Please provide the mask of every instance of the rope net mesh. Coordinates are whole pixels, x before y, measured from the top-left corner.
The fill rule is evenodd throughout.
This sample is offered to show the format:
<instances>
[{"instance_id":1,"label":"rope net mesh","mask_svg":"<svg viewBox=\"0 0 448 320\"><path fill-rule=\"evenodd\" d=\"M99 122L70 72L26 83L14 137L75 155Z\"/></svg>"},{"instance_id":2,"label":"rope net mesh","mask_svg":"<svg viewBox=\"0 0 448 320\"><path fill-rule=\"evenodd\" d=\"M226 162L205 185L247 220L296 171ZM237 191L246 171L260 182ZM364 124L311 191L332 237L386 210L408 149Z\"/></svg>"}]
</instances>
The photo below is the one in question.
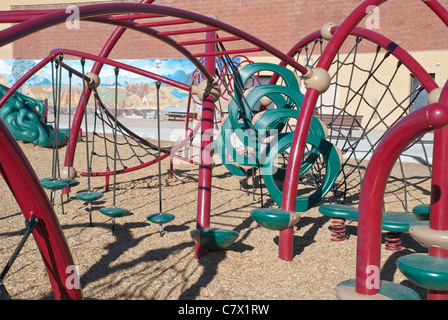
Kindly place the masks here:
<instances>
[{"instance_id":1,"label":"rope net mesh","mask_svg":"<svg viewBox=\"0 0 448 320\"><path fill-rule=\"evenodd\" d=\"M101 99L98 92L94 92L95 104L93 115L93 129L89 138L89 144L91 144L90 163L92 175L98 172L111 171L114 159L114 141L113 137L114 123L114 116ZM158 157L158 148L156 139L146 139L141 137L123 125L118 120L117 129L117 172L153 161L156 161ZM160 148L162 154L169 153L172 147L171 145L165 145Z\"/></svg>"},{"instance_id":2,"label":"rope net mesh","mask_svg":"<svg viewBox=\"0 0 448 320\"><path fill-rule=\"evenodd\" d=\"M338 53L330 67L331 83L329 90L321 95L317 103L315 116L328 125L328 140L339 148L343 155L342 169L330 198L330 202L353 204L358 202L362 179L367 163L376 147L386 132L403 117L418 107L417 103L426 93L421 85L406 87L402 80L403 75L409 79L413 76L406 66L389 52L376 44L360 37L351 36L346 41L344 54ZM412 206L422 203L422 198L425 194L421 186L430 180L431 163L428 157L431 153L432 143L429 139L431 134L427 134L412 145L401 155L392 172L386 188L386 196L389 200L384 203L385 211L389 203L399 203L405 211L412 210ZM324 49L325 42L318 38L297 51L295 59L309 67L315 67ZM411 169L410 161L427 168L427 174L419 176Z\"/></svg>"}]
</instances>

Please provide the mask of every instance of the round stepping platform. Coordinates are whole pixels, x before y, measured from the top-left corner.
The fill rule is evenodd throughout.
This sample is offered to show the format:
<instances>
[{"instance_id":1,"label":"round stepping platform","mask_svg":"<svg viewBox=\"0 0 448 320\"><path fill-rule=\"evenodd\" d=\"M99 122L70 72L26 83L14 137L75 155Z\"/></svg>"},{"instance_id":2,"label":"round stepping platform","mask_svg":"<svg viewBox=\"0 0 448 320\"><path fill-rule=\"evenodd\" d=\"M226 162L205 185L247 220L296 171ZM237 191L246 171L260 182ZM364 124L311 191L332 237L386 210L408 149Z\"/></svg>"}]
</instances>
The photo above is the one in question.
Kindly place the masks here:
<instances>
[{"instance_id":1,"label":"round stepping platform","mask_svg":"<svg viewBox=\"0 0 448 320\"><path fill-rule=\"evenodd\" d=\"M45 189L52 190L52 191L59 190L66 188L68 186L68 182L65 181L61 179L48 178L44 178L40 180L42 185Z\"/></svg>"},{"instance_id":2,"label":"round stepping platform","mask_svg":"<svg viewBox=\"0 0 448 320\"><path fill-rule=\"evenodd\" d=\"M288 211L278 208L259 208L251 211L251 215L256 222L261 226L268 229L273 230L284 230L293 227L300 219L300 215L297 213L291 213Z\"/></svg>"},{"instance_id":3,"label":"round stepping platform","mask_svg":"<svg viewBox=\"0 0 448 320\"><path fill-rule=\"evenodd\" d=\"M216 228L206 228L202 229L196 229L191 231L191 236L195 242L201 245L201 246L210 250L221 250L226 248L235 242L239 235L239 233L235 231L231 230Z\"/></svg>"},{"instance_id":4,"label":"round stepping platform","mask_svg":"<svg viewBox=\"0 0 448 320\"><path fill-rule=\"evenodd\" d=\"M338 299L343 300L420 300L419 295L413 290L405 286L388 281L382 280L380 282L380 288L378 294L370 295L364 295L356 292L356 279L351 279L342 282L338 284L335 290L335 293Z\"/></svg>"},{"instance_id":5,"label":"round stepping platform","mask_svg":"<svg viewBox=\"0 0 448 320\"><path fill-rule=\"evenodd\" d=\"M171 221L176 217L172 214L166 213L156 213L147 216L147 220L148 220L153 223L159 224L163 224Z\"/></svg>"},{"instance_id":6,"label":"round stepping platform","mask_svg":"<svg viewBox=\"0 0 448 320\"><path fill-rule=\"evenodd\" d=\"M402 212L384 211L382 219L382 230L386 231L395 232L408 232L409 227L411 224L419 221L417 217L413 214ZM352 206L340 204L332 204L328 205L323 205L319 207L319 212L327 216L335 218L343 218L347 219L358 220L358 208Z\"/></svg>"},{"instance_id":7,"label":"round stepping platform","mask_svg":"<svg viewBox=\"0 0 448 320\"><path fill-rule=\"evenodd\" d=\"M82 200L86 202L91 202L99 199L104 195L100 192L86 191L88 192L83 192L79 193L75 196L77 199Z\"/></svg>"},{"instance_id":8,"label":"round stepping platform","mask_svg":"<svg viewBox=\"0 0 448 320\"><path fill-rule=\"evenodd\" d=\"M332 204L328 205L323 205L319 207L319 212L323 214L324 215L335 218L342 218L346 219L357 220L358 218L358 209L352 206L340 204Z\"/></svg>"},{"instance_id":9,"label":"round stepping platform","mask_svg":"<svg viewBox=\"0 0 448 320\"><path fill-rule=\"evenodd\" d=\"M107 207L105 208L101 208L99 211L103 214L105 215L113 218L121 216L124 214L129 212L129 210L124 208L114 207Z\"/></svg>"},{"instance_id":10,"label":"round stepping platform","mask_svg":"<svg viewBox=\"0 0 448 320\"><path fill-rule=\"evenodd\" d=\"M397 261L397 266L408 279L421 287L432 290L448 290L448 259L444 258L434 257L427 254L419 253L410 254L400 257Z\"/></svg>"},{"instance_id":11,"label":"round stepping platform","mask_svg":"<svg viewBox=\"0 0 448 320\"><path fill-rule=\"evenodd\" d=\"M413 208L413 212L419 220L429 220L430 212L430 205L428 204L421 204L423 205L418 205Z\"/></svg>"},{"instance_id":12,"label":"round stepping platform","mask_svg":"<svg viewBox=\"0 0 448 320\"><path fill-rule=\"evenodd\" d=\"M80 183L78 180L70 179L70 182L68 183L70 187L73 187L79 185Z\"/></svg>"},{"instance_id":13,"label":"round stepping platform","mask_svg":"<svg viewBox=\"0 0 448 320\"><path fill-rule=\"evenodd\" d=\"M385 211L383 214L382 229L387 231L396 232L408 232L409 226L413 223L417 222L418 220L415 215L403 212L396 212Z\"/></svg>"}]
</instances>

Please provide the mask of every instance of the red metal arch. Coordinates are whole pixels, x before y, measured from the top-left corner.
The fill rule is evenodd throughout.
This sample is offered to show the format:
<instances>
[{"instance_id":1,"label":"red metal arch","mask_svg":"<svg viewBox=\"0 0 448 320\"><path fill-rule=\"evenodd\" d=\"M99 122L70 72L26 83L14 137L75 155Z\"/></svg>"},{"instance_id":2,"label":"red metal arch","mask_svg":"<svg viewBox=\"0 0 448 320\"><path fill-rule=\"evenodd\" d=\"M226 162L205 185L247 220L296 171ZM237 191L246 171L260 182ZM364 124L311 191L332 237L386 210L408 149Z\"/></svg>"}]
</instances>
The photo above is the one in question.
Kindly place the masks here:
<instances>
[{"instance_id":1,"label":"red metal arch","mask_svg":"<svg viewBox=\"0 0 448 320\"><path fill-rule=\"evenodd\" d=\"M282 52L270 45L251 35L232 26L209 17L180 9L150 4L122 3L114 3L112 4L97 4L82 6L79 7L80 19L90 19L93 21L113 24L118 25L123 24L127 28L134 28L137 24L131 21L118 20L106 15L113 15L131 13L146 13L157 14L170 17L176 17L190 20L210 26L234 35L262 49L285 62L302 73L306 73L307 69L303 66ZM63 9L55 11L51 11L43 15L35 16L0 32L0 46L8 44L34 32L62 23L71 15ZM10 14L20 14L20 11L15 11ZM196 65L202 70L203 66ZM177 44L171 42L174 47ZM205 69L203 74L207 75Z\"/></svg>"}]
</instances>

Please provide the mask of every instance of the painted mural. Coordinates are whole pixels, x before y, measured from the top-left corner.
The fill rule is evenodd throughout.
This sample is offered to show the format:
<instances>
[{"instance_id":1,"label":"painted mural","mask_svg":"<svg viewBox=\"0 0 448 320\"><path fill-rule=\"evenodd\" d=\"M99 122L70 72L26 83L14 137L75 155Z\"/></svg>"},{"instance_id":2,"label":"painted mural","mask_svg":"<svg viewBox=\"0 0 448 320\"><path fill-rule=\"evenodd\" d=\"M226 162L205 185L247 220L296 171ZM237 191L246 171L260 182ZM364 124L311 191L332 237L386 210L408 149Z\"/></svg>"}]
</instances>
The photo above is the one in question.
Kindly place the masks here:
<instances>
[{"instance_id":1,"label":"painted mural","mask_svg":"<svg viewBox=\"0 0 448 320\"><path fill-rule=\"evenodd\" d=\"M153 117L157 108L156 81L124 70L120 70L117 81L118 106L121 116L138 117ZM192 77L196 68L188 59L143 59L141 60L117 60L120 62L140 68L189 85L192 81ZM32 98L43 100L47 99L49 105L53 105L53 96L52 81L56 76L56 69L52 64L48 64L26 82L20 89L21 93ZM0 60L0 84L10 87L40 60L5 60ZM159 97L161 110L186 110L188 101L188 92L171 86L162 84ZM113 108L115 100L115 86L116 80L114 67L104 66L100 74L101 85L98 91L100 98L109 108ZM61 113L67 113L69 109L69 78L68 73L64 68L61 75ZM73 74L71 81L71 111L74 113L83 88L81 79ZM82 71L80 60L65 60L63 62L78 71ZM85 68L86 73L90 71L93 65L93 61L86 61ZM93 107L91 100L89 107ZM198 112L194 108L191 112Z\"/></svg>"}]
</instances>

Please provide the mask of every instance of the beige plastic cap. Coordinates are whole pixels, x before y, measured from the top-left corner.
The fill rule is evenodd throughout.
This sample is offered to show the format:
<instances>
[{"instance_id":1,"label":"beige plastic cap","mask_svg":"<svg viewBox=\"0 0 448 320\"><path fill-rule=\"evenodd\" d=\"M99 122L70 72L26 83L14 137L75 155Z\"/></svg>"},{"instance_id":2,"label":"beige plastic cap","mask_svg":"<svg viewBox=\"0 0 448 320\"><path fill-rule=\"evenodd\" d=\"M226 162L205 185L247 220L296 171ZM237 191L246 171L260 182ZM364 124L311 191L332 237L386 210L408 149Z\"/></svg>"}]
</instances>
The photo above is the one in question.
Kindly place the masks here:
<instances>
[{"instance_id":1,"label":"beige plastic cap","mask_svg":"<svg viewBox=\"0 0 448 320\"><path fill-rule=\"evenodd\" d=\"M332 38L333 34L331 32L331 28L337 24L333 23L329 22L331 23L326 23L326 24L322 26L321 31L321 35L323 39L328 41Z\"/></svg>"},{"instance_id":2,"label":"beige plastic cap","mask_svg":"<svg viewBox=\"0 0 448 320\"><path fill-rule=\"evenodd\" d=\"M196 95L202 101L206 95L212 95L214 99L215 103L220 98L221 94L221 90L219 85L216 81L212 84L210 84L208 80L204 80L198 85L193 85L192 88L192 93Z\"/></svg>"},{"instance_id":3,"label":"beige plastic cap","mask_svg":"<svg viewBox=\"0 0 448 320\"><path fill-rule=\"evenodd\" d=\"M438 102L442 91L442 88L436 88L429 93L427 97L427 102L428 104L432 104Z\"/></svg>"},{"instance_id":4,"label":"beige plastic cap","mask_svg":"<svg viewBox=\"0 0 448 320\"><path fill-rule=\"evenodd\" d=\"M75 168L73 167L65 167L67 166L63 167L61 176L63 177L61 178L67 179L65 178L71 179L75 179L77 176L77 172Z\"/></svg>"},{"instance_id":5,"label":"beige plastic cap","mask_svg":"<svg viewBox=\"0 0 448 320\"><path fill-rule=\"evenodd\" d=\"M87 81L86 82L86 86L90 89L96 89L100 84L100 78L97 74L89 72L85 75L91 80Z\"/></svg>"},{"instance_id":6,"label":"beige plastic cap","mask_svg":"<svg viewBox=\"0 0 448 320\"><path fill-rule=\"evenodd\" d=\"M320 92L320 93L324 93L329 88L331 80L331 78L327 70L326 70L322 68L308 68L308 72L304 75L305 81L304 79L304 84L307 89L310 88L314 89Z\"/></svg>"}]
</instances>

